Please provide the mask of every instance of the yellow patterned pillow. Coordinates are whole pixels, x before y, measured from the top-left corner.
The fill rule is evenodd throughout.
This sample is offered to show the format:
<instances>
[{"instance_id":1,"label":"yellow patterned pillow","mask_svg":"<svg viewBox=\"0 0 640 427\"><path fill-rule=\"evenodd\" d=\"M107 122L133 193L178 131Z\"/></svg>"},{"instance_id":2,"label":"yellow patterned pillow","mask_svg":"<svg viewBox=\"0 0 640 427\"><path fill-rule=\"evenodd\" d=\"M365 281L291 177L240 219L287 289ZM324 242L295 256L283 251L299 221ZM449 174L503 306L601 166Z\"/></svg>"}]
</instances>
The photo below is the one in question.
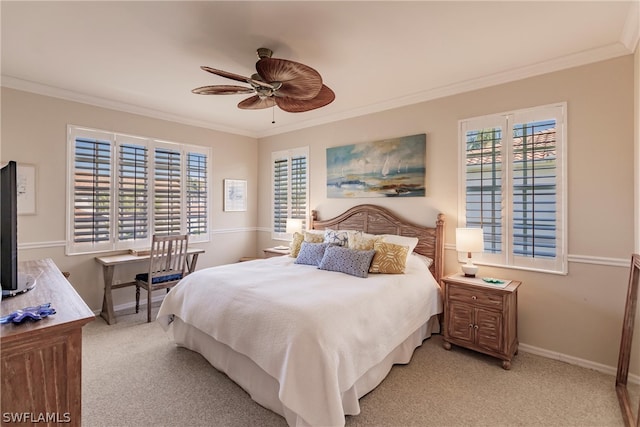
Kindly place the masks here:
<instances>
[{"instance_id":1,"label":"yellow patterned pillow","mask_svg":"<svg viewBox=\"0 0 640 427\"><path fill-rule=\"evenodd\" d=\"M369 271L371 273L398 274L404 273L407 257L409 247L385 242L379 240L374 243L374 248L375 252Z\"/></svg>"},{"instance_id":2,"label":"yellow patterned pillow","mask_svg":"<svg viewBox=\"0 0 640 427\"><path fill-rule=\"evenodd\" d=\"M348 235L348 248L358 250L370 250L374 249L374 245L376 241L382 240L382 236L375 236L364 233L360 231L351 231Z\"/></svg>"},{"instance_id":3,"label":"yellow patterned pillow","mask_svg":"<svg viewBox=\"0 0 640 427\"><path fill-rule=\"evenodd\" d=\"M290 256L294 258L296 258L297 257L301 247L301 245L304 240L304 235L298 232L293 233L293 238L290 245Z\"/></svg>"},{"instance_id":4,"label":"yellow patterned pillow","mask_svg":"<svg viewBox=\"0 0 640 427\"><path fill-rule=\"evenodd\" d=\"M311 232L305 231L304 234L304 241L311 243L323 243L324 241L324 230L320 233L316 232Z\"/></svg>"}]
</instances>

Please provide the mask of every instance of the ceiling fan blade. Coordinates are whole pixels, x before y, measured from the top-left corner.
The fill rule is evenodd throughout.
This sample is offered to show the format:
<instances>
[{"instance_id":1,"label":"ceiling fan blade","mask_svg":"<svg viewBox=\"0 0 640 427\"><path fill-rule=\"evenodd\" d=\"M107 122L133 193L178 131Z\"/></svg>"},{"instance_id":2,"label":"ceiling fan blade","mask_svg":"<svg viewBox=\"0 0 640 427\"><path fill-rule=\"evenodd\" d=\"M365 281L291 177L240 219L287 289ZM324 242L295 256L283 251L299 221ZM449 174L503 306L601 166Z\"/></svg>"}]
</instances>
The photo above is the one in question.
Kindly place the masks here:
<instances>
[{"instance_id":1,"label":"ceiling fan blade","mask_svg":"<svg viewBox=\"0 0 640 427\"><path fill-rule=\"evenodd\" d=\"M322 87L318 95L314 98L310 100L301 100L288 97L275 97L275 102L282 110L293 113L300 112L304 112L319 108L329 104L335 99L335 93L330 88L323 84Z\"/></svg>"},{"instance_id":2,"label":"ceiling fan blade","mask_svg":"<svg viewBox=\"0 0 640 427\"><path fill-rule=\"evenodd\" d=\"M216 69L206 66L199 67L203 70L219 76L246 83L250 80L248 77L242 76L237 74Z\"/></svg>"},{"instance_id":3,"label":"ceiling fan blade","mask_svg":"<svg viewBox=\"0 0 640 427\"><path fill-rule=\"evenodd\" d=\"M270 82L281 82L282 86L277 89L279 95L285 97L302 100L309 100L315 98L319 93L322 87L322 77L315 69L300 63L292 61L274 58L265 57L260 59L256 64L256 70L263 80Z\"/></svg>"},{"instance_id":4,"label":"ceiling fan blade","mask_svg":"<svg viewBox=\"0 0 640 427\"><path fill-rule=\"evenodd\" d=\"M230 85L215 85L211 86L205 86L196 88L191 91L195 94L208 95L225 95L246 94L253 93L256 91L252 88L249 88L240 86Z\"/></svg>"},{"instance_id":5,"label":"ceiling fan blade","mask_svg":"<svg viewBox=\"0 0 640 427\"><path fill-rule=\"evenodd\" d=\"M259 86L266 87L272 89L274 88L274 86L266 82L258 80L248 77L225 71L216 69L206 66L199 67L203 70L219 76L242 82L251 84L255 86Z\"/></svg>"},{"instance_id":6,"label":"ceiling fan blade","mask_svg":"<svg viewBox=\"0 0 640 427\"><path fill-rule=\"evenodd\" d=\"M255 95L244 100L238 103L238 108L245 109L263 109L271 107L275 105L274 98L270 97L262 97Z\"/></svg>"}]
</instances>

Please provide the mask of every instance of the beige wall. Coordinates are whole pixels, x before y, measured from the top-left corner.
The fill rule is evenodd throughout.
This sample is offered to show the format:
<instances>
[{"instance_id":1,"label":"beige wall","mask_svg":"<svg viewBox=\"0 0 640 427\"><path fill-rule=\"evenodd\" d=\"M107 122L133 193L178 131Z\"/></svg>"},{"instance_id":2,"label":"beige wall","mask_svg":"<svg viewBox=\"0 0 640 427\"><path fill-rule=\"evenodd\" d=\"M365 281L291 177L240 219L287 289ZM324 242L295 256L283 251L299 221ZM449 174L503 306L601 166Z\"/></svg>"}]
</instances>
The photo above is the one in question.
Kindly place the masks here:
<instances>
[{"instance_id":1,"label":"beige wall","mask_svg":"<svg viewBox=\"0 0 640 427\"><path fill-rule=\"evenodd\" d=\"M628 268L624 265L634 248L634 129L639 128L634 113L634 81L638 83L638 54L387 111L258 140L3 88L1 103L1 128L2 158L37 165L37 216L19 216L20 259L52 258L64 270L72 272L71 282L92 309L100 309L102 294L102 274L92 256L64 256L65 212L66 124L79 125L213 147L212 198L213 202L212 243L200 245L207 250L198 267L206 267L234 261L243 256L255 255L262 248L275 244L270 237L271 151L306 145L310 147L310 181L311 207L319 210L321 218L328 218L353 205L364 202L384 205L421 224L433 224L438 211L447 215L446 240L446 272L458 271L453 238L457 215L457 125L459 119L562 101L568 102L569 272L567 276L485 268L483 274L524 280L519 299L519 333L523 348L591 363L600 367L616 367ZM325 198L325 152L327 147L413 134L427 133L427 196L423 198L338 200ZM225 177L249 180L249 210L245 213L222 213L222 181ZM116 304L131 304L133 288L116 291ZM135 270L121 272L122 280L129 280ZM631 372L638 374L638 365L632 365Z\"/></svg>"},{"instance_id":2,"label":"beige wall","mask_svg":"<svg viewBox=\"0 0 640 427\"><path fill-rule=\"evenodd\" d=\"M212 147L212 163L211 198L212 202L211 243L193 244L205 249L206 253L200 256L198 268L233 262L244 256L252 256L256 253L257 191L257 141L252 138L223 133L207 129L184 125L10 89L2 88L1 109L2 160L34 164L37 169L36 193L37 215L19 215L18 222L19 259L24 260L51 257L61 269L71 273L70 281L89 306L95 310L101 307L103 291L102 272L92 255L64 256L66 217L66 125L71 124L177 142ZM244 179L248 181L248 212L222 212L223 178ZM135 292L133 287L114 291L115 306L132 302ZM141 266L121 270L118 280L130 281Z\"/></svg>"},{"instance_id":3,"label":"beige wall","mask_svg":"<svg viewBox=\"0 0 640 427\"><path fill-rule=\"evenodd\" d=\"M310 208L319 210L320 218L329 218L358 203L374 203L391 208L410 220L424 224L433 224L438 211L446 214L446 273L459 270L453 245L457 216L458 187L457 134L458 119L564 101L568 103L568 220L569 274L565 276L484 267L483 274L524 280L519 299L519 324L520 342L532 350L552 355L558 354L611 367L616 366L628 272L627 261L634 248L634 122L633 105L634 56L624 57L383 112L262 139L259 143L259 178L261 182L270 182L270 153L275 150L306 145L310 146ZM427 133L427 196L423 198L381 199L327 199L325 187L326 147L408 135ZM271 201L267 189L260 192L258 202L259 248L274 244L269 234ZM639 372L636 364L631 372Z\"/></svg>"}]
</instances>

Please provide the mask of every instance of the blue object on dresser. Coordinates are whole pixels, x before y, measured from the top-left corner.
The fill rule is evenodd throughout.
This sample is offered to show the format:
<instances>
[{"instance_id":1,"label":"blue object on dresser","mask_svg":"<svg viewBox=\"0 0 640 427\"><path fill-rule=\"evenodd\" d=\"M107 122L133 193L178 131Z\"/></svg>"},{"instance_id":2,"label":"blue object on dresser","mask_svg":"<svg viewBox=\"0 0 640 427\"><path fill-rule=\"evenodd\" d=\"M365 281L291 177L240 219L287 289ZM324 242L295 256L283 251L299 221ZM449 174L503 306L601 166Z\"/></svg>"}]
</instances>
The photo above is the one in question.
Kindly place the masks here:
<instances>
[{"instance_id":1,"label":"blue object on dresser","mask_svg":"<svg viewBox=\"0 0 640 427\"><path fill-rule=\"evenodd\" d=\"M26 320L32 320L36 321L47 317L48 316L56 313L55 309L51 307L51 303L47 303L37 306L27 307L15 311L8 315L4 316L0 318L0 324L4 324L13 322L19 324Z\"/></svg>"}]
</instances>

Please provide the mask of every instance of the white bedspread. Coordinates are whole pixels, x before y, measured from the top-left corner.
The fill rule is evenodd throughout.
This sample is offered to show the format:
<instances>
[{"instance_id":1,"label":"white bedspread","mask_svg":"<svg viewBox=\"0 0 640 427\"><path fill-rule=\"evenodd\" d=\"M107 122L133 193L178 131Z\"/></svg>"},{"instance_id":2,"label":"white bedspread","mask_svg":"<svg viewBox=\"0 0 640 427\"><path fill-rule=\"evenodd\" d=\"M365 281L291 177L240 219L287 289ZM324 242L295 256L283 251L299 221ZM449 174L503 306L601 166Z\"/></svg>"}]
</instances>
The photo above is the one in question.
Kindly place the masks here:
<instances>
[{"instance_id":1,"label":"white bedspread","mask_svg":"<svg viewBox=\"0 0 640 427\"><path fill-rule=\"evenodd\" d=\"M284 256L222 266L196 271L181 281L165 298L157 319L166 331L174 315L251 359L280 383L279 397L284 406L296 413L307 423L314 426L345 425L342 393L350 388L361 375L378 363L434 314L441 312L441 303L438 285L424 264L415 257L411 257L404 275L371 274L365 279L294 263L292 258Z\"/></svg>"}]
</instances>

